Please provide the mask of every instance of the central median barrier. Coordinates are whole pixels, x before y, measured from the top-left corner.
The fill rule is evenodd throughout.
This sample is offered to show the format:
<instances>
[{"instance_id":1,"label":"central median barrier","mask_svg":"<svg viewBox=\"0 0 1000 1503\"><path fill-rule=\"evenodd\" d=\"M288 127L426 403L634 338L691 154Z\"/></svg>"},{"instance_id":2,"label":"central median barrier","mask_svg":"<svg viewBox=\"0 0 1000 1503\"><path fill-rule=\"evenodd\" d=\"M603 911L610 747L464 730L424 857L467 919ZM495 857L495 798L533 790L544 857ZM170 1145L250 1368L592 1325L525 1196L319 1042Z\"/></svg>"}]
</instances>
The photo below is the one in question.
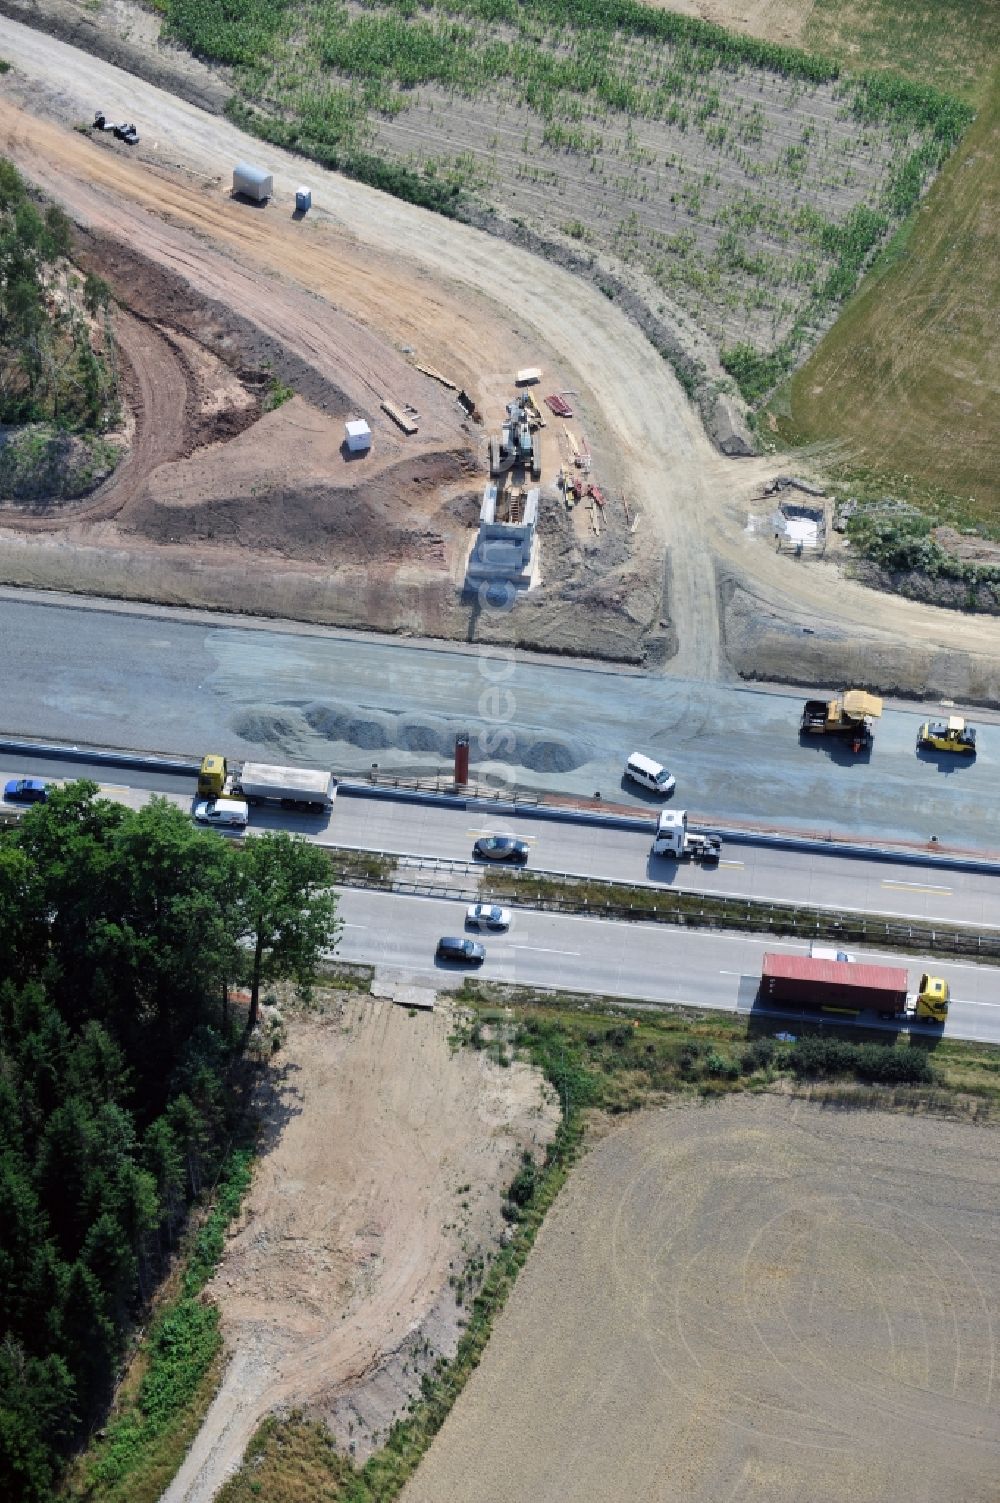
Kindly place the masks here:
<instances>
[{"instance_id":1,"label":"central median barrier","mask_svg":"<svg viewBox=\"0 0 1000 1503\"><path fill-rule=\"evenodd\" d=\"M989 964L1000 960L1000 930L943 923L921 923L859 910L833 909L638 884L577 877L556 872L505 870L466 860L365 851L352 848L323 847L329 859L333 886L379 890L404 895L468 901L468 883L459 885L458 877L479 877L478 901L493 901L537 911L581 915L622 922L655 922L667 925L817 941L840 947L850 946L977 959Z\"/></svg>"}]
</instances>

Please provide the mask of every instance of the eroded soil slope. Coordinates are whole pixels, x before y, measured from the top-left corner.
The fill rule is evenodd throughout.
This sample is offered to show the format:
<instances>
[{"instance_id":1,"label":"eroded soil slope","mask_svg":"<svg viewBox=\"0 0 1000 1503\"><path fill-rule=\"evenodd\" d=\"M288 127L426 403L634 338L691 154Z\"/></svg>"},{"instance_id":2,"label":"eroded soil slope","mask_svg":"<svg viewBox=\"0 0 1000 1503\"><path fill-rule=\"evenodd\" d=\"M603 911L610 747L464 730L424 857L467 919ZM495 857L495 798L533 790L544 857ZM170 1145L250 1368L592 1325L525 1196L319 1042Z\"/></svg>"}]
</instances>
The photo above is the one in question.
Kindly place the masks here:
<instances>
[{"instance_id":1,"label":"eroded soil slope","mask_svg":"<svg viewBox=\"0 0 1000 1503\"><path fill-rule=\"evenodd\" d=\"M229 1360L217 1398L164 1503L206 1503L237 1464L258 1421L275 1407L303 1407L327 1419L343 1444L362 1457L418 1388L421 1374L440 1355L454 1352L461 1313L448 1279L474 1254L502 1236L501 1196L525 1147L539 1152L554 1130L557 1113L536 1073L520 1064L504 1070L480 1053L450 1050L447 1012L410 1014L406 1008L366 998L338 1004L330 1015L291 1022L287 1043L261 1096L266 1135L251 1194L210 1290L220 1304Z\"/></svg>"}]
</instances>

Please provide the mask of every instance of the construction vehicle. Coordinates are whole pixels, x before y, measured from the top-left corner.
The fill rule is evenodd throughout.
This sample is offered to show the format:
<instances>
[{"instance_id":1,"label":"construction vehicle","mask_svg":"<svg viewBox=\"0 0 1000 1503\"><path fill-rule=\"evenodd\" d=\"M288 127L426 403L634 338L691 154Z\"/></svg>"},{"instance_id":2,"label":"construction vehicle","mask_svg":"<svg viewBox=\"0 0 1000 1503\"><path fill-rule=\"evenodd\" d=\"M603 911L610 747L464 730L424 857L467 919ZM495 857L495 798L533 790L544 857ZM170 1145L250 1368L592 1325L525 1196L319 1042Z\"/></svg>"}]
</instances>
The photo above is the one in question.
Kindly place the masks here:
<instances>
[{"instance_id":1,"label":"construction vehicle","mask_svg":"<svg viewBox=\"0 0 1000 1503\"><path fill-rule=\"evenodd\" d=\"M95 115L93 125L94 130L113 132L114 136L129 145L138 144L140 138L134 123L116 123L108 121L103 111L98 111Z\"/></svg>"},{"instance_id":2,"label":"construction vehicle","mask_svg":"<svg viewBox=\"0 0 1000 1503\"><path fill-rule=\"evenodd\" d=\"M968 755L976 755L976 730L968 725L963 717L951 716L947 721L925 722L920 726L917 738L918 749L946 752Z\"/></svg>"},{"instance_id":3,"label":"construction vehicle","mask_svg":"<svg viewBox=\"0 0 1000 1503\"><path fill-rule=\"evenodd\" d=\"M490 438L490 478L497 478L517 467L530 471L532 479L539 479L541 474L541 451L539 435L535 431L537 423L530 398L525 393L507 405L505 418L498 437Z\"/></svg>"},{"instance_id":4,"label":"construction vehicle","mask_svg":"<svg viewBox=\"0 0 1000 1503\"><path fill-rule=\"evenodd\" d=\"M950 991L948 981L923 973L914 994L909 994L907 969L859 962L840 951L820 949L808 956L765 953L758 995L760 1002L790 1003L797 1007L852 1018L871 1010L881 1019L924 1022L943 1026L949 1009Z\"/></svg>"},{"instance_id":5,"label":"construction vehicle","mask_svg":"<svg viewBox=\"0 0 1000 1503\"><path fill-rule=\"evenodd\" d=\"M837 737L848 741L855 754L869 750L873 742L873 721L882 715L883 699L862 690L845 690L841 696L828 700L809 699L804 703L800 724L800 735L823 735Z\"/></svg>"},{"instance_id":6,"label":"construction vehicle","mask_svg":"<svg viewBox=\"0 0 1000 1503\"><path fill-rule=\"evenodd\" d=\"M652 848L652 855L676 859L709 862L719 861L722 847L721 839L715 834L689 829L687 810L671 810L660 813Z\"/></svg>"},{"instance_id":7,"label":"construction vehicle","mask_svg":"<svg viewBox=\"0 0 1000 1503\"><path fill-rule=\"evenodd\" d=\"M331 809L336 797L336 780L330 772L248 762L241 764L229 764L224 756L210 753L203 758L199 773L197 791L200 798L211 799L225 798L242 799L251 805L267 802L298 810L323 811Z\"/></svg>"}]
</instances>

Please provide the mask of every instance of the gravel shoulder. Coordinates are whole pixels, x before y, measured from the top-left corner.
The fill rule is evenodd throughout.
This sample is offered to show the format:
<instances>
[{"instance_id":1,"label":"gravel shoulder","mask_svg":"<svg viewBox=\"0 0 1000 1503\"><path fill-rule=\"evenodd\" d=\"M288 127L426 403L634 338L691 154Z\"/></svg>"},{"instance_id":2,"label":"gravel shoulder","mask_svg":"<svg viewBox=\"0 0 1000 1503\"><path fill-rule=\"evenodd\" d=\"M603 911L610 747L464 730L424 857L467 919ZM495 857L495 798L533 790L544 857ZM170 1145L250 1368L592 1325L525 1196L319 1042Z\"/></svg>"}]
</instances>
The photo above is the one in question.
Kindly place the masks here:
<instances>
[{"instance_id":1,"label":"gravel shoulder","mask_svg":"<svg viewBox=\"0 0 1000 1503\"><path fill-rule=\"evenodd\" d=\"M1000 1182L995 1135L991 1130L875 1112L845 1112L771 1095L646 1113L613 1130L579 1166L548 1220L480 1365L404 1495L405 1503L532 1503L540 1497L587 1503L627 1497L641 1503L700 1503L722 1499L776 1503L930 1503L945 1496L986 1503L994 1498L1000 1445L995 1336L1000 1310Z\"/></svg>"}]
</instances>

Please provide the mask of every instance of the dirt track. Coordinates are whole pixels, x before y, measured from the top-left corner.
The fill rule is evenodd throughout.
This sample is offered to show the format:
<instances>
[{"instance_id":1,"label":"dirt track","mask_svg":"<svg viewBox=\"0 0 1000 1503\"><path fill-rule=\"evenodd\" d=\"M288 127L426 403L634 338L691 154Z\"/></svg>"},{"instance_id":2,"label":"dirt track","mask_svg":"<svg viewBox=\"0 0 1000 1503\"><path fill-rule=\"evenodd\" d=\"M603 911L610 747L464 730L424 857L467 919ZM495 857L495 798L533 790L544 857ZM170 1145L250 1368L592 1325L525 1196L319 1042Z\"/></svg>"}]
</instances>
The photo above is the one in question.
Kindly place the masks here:
<instances>
[{"instance_id":1,"label":"dirt track","mask_svg":"<svg viewBox=\"0 0 1000 1503\"><path fill-rule=\"evenodd\" d=\"M4 54L34 81L34 109L85 119L96 89L109 112L151 122L139 159L44 123L32 131L18 108L0 103L5 150L86 223L94 216L121 234L150 237L166 259L197 280L214 254L235 269L215 286L225 296L238 275L250 278L242 311L282 321L310 357L352 371L351 358L323 333L327 317L307 293L334 300L345 316L417 349L424 360L472 379L538 360L579 390L589 429L615 463L619 483L669 547L671 621L681 644L669 671L691 678L713 678L733 670L774 679L842 681L845 638L868 666L866 681L879 682L883 669L899 692L1000 698L1000 622L969 618L876 593L841 579L832 567L780 557L745 533L745 499L780 462L725 460L715 453L671 373L636 328L594 289L516 249L313 167L307 170L318 208L306 224L292 225L275 206L263 213L230 203L220 178L240 156L266 160L285 204L304 173L300 160L246 138L231 126L95 59L88 59L84 101L78 52L15 23L5 24ZM361 357L352 366L362 383L372 369ZM10 73L0 88L16 94L17 77Z\"/></svg>"},{"instance_id":2,"label":"dirt track","mask_svg":"<svg viewBox=\"0 0 1000 1503\"><path fill-rule=\"evenodd\" d=\"M624 1123L591 1152L554 1208L479 1367L404 1494L404 1503L601 1503L625 1498L642 1503L929 1503L994 1503L1000 1460L1000 1404L996 1368L1000 1291L997 1144L990 1130L876 1112L844 1112L771 1096L653 1112Z\"/></svg>"},{"instance_id":3,"label":"dirt track","mask_svg":"<svg viewBox=\"0 0 1000 1503\"><path fill-rule=\"evenodd\" d=\"M525 1065L502 1069L481 1053L450 1051L445 1012L409 1014L406 1008L369 999L350 1001L326 1019L294 1020L261 1103L265 1137L253 1188L210 1290L219 1303L230 1360L208 1417L162 1503L206 1503L238 1463L258 1421L275 1407L305 1406L328 1419L341 1442L366 1455L374 1432L385 1433L438 1355L454 1352L461 1314L448 1280L477 1249L495 1244L501 1229L500 1192L513 1176L521 1148L547 1142L558 1112L544 1101L542 1081Z\"/></svg>"}]
</instances>

